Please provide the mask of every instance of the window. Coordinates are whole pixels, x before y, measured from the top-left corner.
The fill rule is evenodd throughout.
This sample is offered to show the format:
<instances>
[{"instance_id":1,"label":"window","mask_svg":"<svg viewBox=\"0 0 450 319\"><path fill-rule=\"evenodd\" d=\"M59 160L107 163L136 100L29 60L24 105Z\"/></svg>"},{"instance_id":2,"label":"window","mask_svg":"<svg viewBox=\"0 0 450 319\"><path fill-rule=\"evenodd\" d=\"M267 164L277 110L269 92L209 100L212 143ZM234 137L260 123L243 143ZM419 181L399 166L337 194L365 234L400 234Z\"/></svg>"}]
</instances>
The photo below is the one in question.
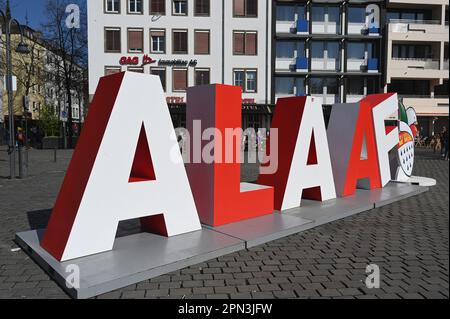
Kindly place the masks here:
<instances>
[{"instance_id":1,"label":"window","mask_svg":"<svg viewBox=\"0 0 450 319\"><path fill-rule=\"evenodd\" d=\"M348 10L348 22L351 23L365 23L366 17L366 9L362 7L349 7Z\"/></svg>"},{"instance_id":2,"label":"window","mask_svg":"<svg viewBox=\"0 0 450 319\"><path fill-rule=\"evenodd\" d=\"M209 16L210 14L210 0L195 0L194 13L195 16Z\"/></svg>"},{"instance_id":3,"label":"window","mask_svg":"<svg viewBox=\"0 0 450 319\"><path fill-rule=\"evenodd\" d=\"M432 55L433 50L431 45L426 45L416 44L412 45L402 44L393 44L392 49L392 58L397 59L433 59L433 53Z\"/></svg>"},{"instance_id":4,"label":"window","mask_svg":"<svg viewBox=\"0 0 450 319\"><path fill-rule=\"evenodd\" d=\"M306 13L305 6L301 5L278 5L276 8L276 21L286 21L291 22L295 21L295 15L297 14L299 20L306 20Z\"/></svg>"},{"instance_id":5,"label":"window","mask_svg":"<svg viewBox=\"0 0 450 319\"><path fill-rule=\"evenodd\" d=\"M195 33L194 39L194 43L195 49L194 47L195 54L210 54L210 31L208 30L196 30Z\"/></svg>"},{"instance_id":6,"label":"window","mask_svg":"<svg viewBox=\"0 0 450 319\"><path fill-rule=\"evenodd\" d=\"M257 55L257 32L233 31L233 55Z\"/></svg>"},{"instance_id":7,"label":"window","mask_svg":"<svg viewBox=\"0 0 450 319\"><path fill-rule=\"evenodd\" d=\"M313 5L311 13L312 15L312 22L313 33L324 33L339 34L341 30L340 29L340 8L336 6Z\"/></svg>"},{"instance_id":8,"label":"window","mask_svg":"<svg viewBox=\"0 0 450 319\"><path fill-rule=\"evenodd\" d=\"M338 79L336 78L310 78L309 86L310 90L310 94L315 95L335 95L336 99L334 100L337 101L338 87Z\"/></svg>"},{"instance_id":9,"label":"window","mask_svg":"<svg viewBox=\"0 0 450 319\"><path fill-rule=\"evenodd\" d=\"M141 29L128 29L128 52L133 53L142 53L143 51L143 30Z\"/></svg>"},{"instance_id":10,"label":"window","mask_svg":"<svg viewBox=\"0 0 450 319\"><path fill-rule=\"evenodd\" d=\"M233 0L233 13L234 17L257 17L257 13L258 9L257 0Z\"/></svg>"},{"instance_id":11,"label":"window","mask_svg":"<svg viewBox=\"0 0 450 319\"><path fill-rule=\"evenodd\" d=\"M295 52L297 53L296 57L305 57L305 42L293 41L277 41L276 46L276 57L279 58L288 58L293 59L295 56Z\"/></svg>"},{"instance_id":12,"label":"window","mask_svg":"<svg viewBox=\"0 0 450 319\"><path fill-rule=\"evenodd\" d=\"M347 51L348 59L357 59L362 60L360 59L365 59L365 44L362 42L349 42Z\"/></svg>"},{"instance_id":13,"label":"window","mask_svg":"<svg viewBox=\"0 0 450 319\"><path fill-rule=\"evenodd\" d=\"M120 0L104 0L105 2L105 13L120 13Z\"/></svg>"},{"instance_id":14,"label":"window","mask_svg":"<svg viewBox=\"0 0 450 319\"><path fill-rule=\"evenodd\" d=\"M311 44L311 57L315 59L324 59L325 55L325 44L324 42L312 41Z\"/></svg>"},{"instance_id":15,"label":"window","mask_svg":"<svg viewBox=\"0 0 450 319\"><path fill-rule=\"evenodd\" d=\"M291 5L280 5L276 7L276 21L287 21L291 22L295 20L296 7Z\"/></svg>"},{"instance_id":16,"label":"window","mask_svg":"<svg viewBox=\"0 0 450 319\"><path fill-rule=\"evenodd\" d=\"M277 77L275 80L275 91L276 95L295 95L300 96L305 95L305 80L304 78L294 77Z\"/></svg>"},{"instance_id":17,"label":"window","mask_svg":"<svg viewBox=\"0 0 450 319\"><path fill-rule=\"evenodd\" d=\"M185 92L188 86L188 70L186 69L173 69L173 91L176 92Z\"/></svg>"},{"instance_id":18,"label":"window","mask_svg":"<svg viewBox=\"0 0 450 319\"><path fill-rule=\"evenodd\" d=\"M347 81L347 90L346 90L348 95L355 95L360 96L364 95L364 79L358 78L349 78Z\"/></svg>"},{"instance_id":19,"label":"window","mask_svg":"<svg viewBox=\"0 0 450 319\"><path fill-rule=\"evenodd\" d=\"M340 22L340 8L338 7L333 6L329 6L328 9L328 22L336 22L338 25Z\"/></svg>"},{"instance_id":20,"label":"window","mask_svg":"<svg viewBox=\"0 0 450 319\"><path fill-rule=\"evenodd\" d=\"M205 85L210 84L210 70L208 69L196 69L195 72L195 84L196 86L201 85Z\"/></svg>"},{"instance_id":21,"label":"window","mask_svg":"<svg viewBox=\"0 0 450 319\"><path fill-rule=\"evenodd\" d=\"M234 85L237 86L241 86L242 89L244 93L253 93L257 92L257 72L258 71L254 70L238 69L240 70L234 70Z\"/></svg>"},{"instance_id":22,"label":"window","mask_svg":"<svg viewBox=\"0 0 450 319\"><path fill-rule=\"evenodd\" d=\"M120 53L121 51L121 32L120 28L106 28L105 31L105 52L109 52Z\"/></svg>"},{"instance_id":23,"label":"window","mask_svg":"<svg viewBox=\"0 0 450 319\"><path fill-rule=\"evenodd\" d=\"M325 15L326 7L317 5L314 5L312 8L312 21L315 22L325 22Z\"/></svg>"},{"instance_id":24,"label":"window","mask_svg":"<svg viewBox=\"0 0 450 319\"><path fill-rule=\"evenodd\" d=\"M387 16L387 22L391 22L392 19L392 21L399 20L400 18L400 13L395 11L393 12L388 12L386 16Z\"/></svg>"},{"instance_id":25,"label":"window","mask_svg":"<svg viewBox=\"0 0 450 319\"><path fill-rule=\"evenodd\" d=\"M187 6L187 0L173 0L173 15L182 15L186 16L188 7Z\"/></svg>"},{"instance_id":26,"label":"window","mask_svg":"<svg viewBox=\"0 0 450 319\"><path fill-rule=\"evenodd\" d=\"M151 68L150 70L150 74L159 76L161 81L161 82L164 92L166 92L166 69L164 68Z\"/></svg>"},{"instance_id":27,"label":"window","mask_svg":"<svg viewBox=\"0 0 450 319\"><path fill-rule=\"evenodd\" d=\"M240 86L244 92L245 90L245 71L243 70L235 70L234 73L234 85L236 86Z\"/></svg>"},{"instance_id":28,"label":"window","mask_svg":"<svg viewBox=\"0 0 450 319\"><path fill-rule=\"evenodd\" d=\"M166 13L166 9L165 0L150 0L150 14L153 15L165 15Z\"/></svg>"},{"instance_id":29,"label":"window","mask_svg":"<svg viewBox=\"0 0 450 319\"><path fill-rule=\"evenodd\" d=\"M430 88L430 81L422 80L399 80L393 79L388 86L388 92L395 92L401 95L411 96L412 95L417 95L430 96L431 93Z\"/></svg>"},{"instance_id":30,"label":"window","mask_svg":"<svg viewBox=\"0 0 450 319\"><path fill-rule=\"evenodd\" d=\"M128 0L128 13L131 14L142 14L143 12L143 5L142 1L144 0Z\"/></svg>"},{"instance_id":31,"label":"window","mask_svg":"<svg viewBox=\"0 0 450 319\"><path fill-rule=\"evenodd\" d=\"M127 70L131 72L140 73L144 73L144 71L143 67L128 67L128 69Z\"/></svg>"},{"instance_id":32,"label":"window","mask_svg":"<svg viewBox=\"0 0 450 319\"><path fill-rule=\"evenodd\" d=\"M153 53L165 53L166 51L166 43L165 30L150 30L151 43L150 48L150 52Z\"/></svg>"},{"instance_id":33,"label":"window","mask_svg":"<svg viewBox=\"0 0 450 319\"><path fill-rule=\"evenodd\" d=\"M173 53L176 54L187 54L188 52L188 34L187 30L173 30Z\"/></svg>"},{"instance_id":34,"label":"window","mask_svg":"<svg viewBox=\"0 0 450 319\"><path fill-rule=\"evenodd\" d=\"M387 12L387 17L388 21L401 19L399 20L406 20L418 22L422 22L425 20L431 20L433 15L432 16L432 11L428 10L420 10L422 9L412 10L407 9L401 10L401 11L397 9L398 10L391 10ZM392 21L395 22L397 21Z\"/></svg>"},{"instance_id":35,"label":"window","mask_svg":"<svg viewBox=\"0 0 450 319\"><path fill-rule=\"evenodd\" d=\"M121 67L112 66L109 66L105 67L105 76L111 75L114 74L122 72Z\"/></svg>"}]
</instances>

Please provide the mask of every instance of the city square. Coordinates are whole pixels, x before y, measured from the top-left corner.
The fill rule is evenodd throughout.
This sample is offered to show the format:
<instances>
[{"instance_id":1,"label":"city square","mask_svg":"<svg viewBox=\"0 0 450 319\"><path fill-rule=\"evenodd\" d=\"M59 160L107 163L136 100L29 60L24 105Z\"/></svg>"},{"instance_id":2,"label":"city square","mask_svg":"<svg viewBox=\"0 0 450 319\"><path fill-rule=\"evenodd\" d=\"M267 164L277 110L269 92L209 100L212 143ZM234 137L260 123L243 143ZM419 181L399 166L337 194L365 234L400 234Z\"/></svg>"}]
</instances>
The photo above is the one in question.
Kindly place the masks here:
<instances>
[{"instance_id":1,"label":"city square","mask_svg":"<svg viewBox=\"0 0 450 319\"><path fill-rule=\"evenodd\" d=\"M103 298L245 298L390 298L413 298L448 298L449 269L448 262L448 195L448 163L430 150L419 150L415 173L437 178L438 184L428 192L384 207L363 213L260 246L222 257L124 288L98 297ZM61 288L14 243L15 233L19 230L44 228L71 155L71 151L58 151L55 164L53 151L30 151L30 177L26 180L10 181L4 177L8 175L7 165L2 165L0 187L7 200L2 201L1 250L0 297L5 298L68 298ZM379 289L368 289L365 284L367 264L378 264L381 271L381 285ZM241 178L245 181L252 181L257 177L258 167L254 165L243 165ZM121 224L118 235L130 234L139 229L135 222ZM0 160L4 164L8 157L3 147ZM29 190L26 195L16 190L20 188Z\"/></svg>"},{"instance_id":2,"label":"city square","mask_svg":"<svg viewBox=\"0 0 450 319\"><path fill-rule=\"evenodd\" d=\"M449 0L296 0L0 0L0 144L0 299L172 299L169 314L207 316L269 316L280 311L280 299L449 299L449 173ZM222 309L212 307L214 300L223 300Z\"/></svg>"}]
</instances>

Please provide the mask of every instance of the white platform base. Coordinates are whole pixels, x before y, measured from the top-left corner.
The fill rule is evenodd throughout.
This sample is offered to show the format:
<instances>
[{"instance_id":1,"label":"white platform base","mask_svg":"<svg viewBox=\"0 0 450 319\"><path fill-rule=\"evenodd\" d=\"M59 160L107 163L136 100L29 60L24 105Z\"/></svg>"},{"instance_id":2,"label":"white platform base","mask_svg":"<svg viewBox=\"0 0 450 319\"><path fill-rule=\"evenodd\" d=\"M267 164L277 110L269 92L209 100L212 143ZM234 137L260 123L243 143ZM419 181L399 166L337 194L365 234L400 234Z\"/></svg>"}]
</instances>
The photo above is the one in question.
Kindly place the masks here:
<instances>
[{"instance_id":1,"label":"white platform base","mask_svg":"<svg viewBox=\"0 0 450 319\"><path fill-rule=\"evenodd\" d=\"M371 191L359 190L356 195L324 202L303 201L303 207L214 228L205 227L200 231L168 238L146 233L142 233L116 239L114 250L99 254L61 263L48 254L39 243L44 230L34 230L16 234L16 241L72 298L89 298L199 263L221 256L268 242L378 207L427 191L429 188L409 184L391 183L387 188ZM72 273L67 271L69 265L77 265L80 271L80 287L70 289L66 285L66 278Z\"/></svg>"}]
</instances>

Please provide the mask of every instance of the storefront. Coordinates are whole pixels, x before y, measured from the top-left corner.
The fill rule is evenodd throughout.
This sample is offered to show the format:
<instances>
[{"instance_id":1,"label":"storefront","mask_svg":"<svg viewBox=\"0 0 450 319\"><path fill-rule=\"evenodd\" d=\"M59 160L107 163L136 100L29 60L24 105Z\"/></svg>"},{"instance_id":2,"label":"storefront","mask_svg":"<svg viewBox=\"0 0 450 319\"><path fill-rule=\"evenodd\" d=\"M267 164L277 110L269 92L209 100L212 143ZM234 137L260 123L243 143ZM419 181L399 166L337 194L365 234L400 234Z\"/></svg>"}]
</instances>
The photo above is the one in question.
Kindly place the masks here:
<instances>
[{"instance_id":1,"label":"storefront","mask_svg":"<svg viewBox=\"0 0 450 319\"><path fill-rule=\"evenodd\" d=\"M242 129L245 130L252 127L256 131L259 129L269 129L271 123L274 110L274 105L252 104L243 104L242 109ZM186 103L168 103L169 108L172 119L173 124L175 128L186 127Z\"/></svg>"}]
</instances>

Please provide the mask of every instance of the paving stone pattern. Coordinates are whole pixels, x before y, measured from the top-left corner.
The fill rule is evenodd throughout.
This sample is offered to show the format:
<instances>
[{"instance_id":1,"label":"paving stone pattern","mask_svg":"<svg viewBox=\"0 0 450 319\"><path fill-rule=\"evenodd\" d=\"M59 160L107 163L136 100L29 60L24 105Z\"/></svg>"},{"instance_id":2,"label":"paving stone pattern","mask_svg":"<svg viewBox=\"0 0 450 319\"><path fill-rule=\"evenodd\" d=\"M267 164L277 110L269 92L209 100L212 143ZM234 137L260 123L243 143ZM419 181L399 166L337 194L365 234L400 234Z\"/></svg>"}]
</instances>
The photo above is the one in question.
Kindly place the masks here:
<instances>
[{"instance_id":1,"label":"paving stone pattern","mask_svg":"<svg viewBox=\"0 0 450 319\"><path fill-rule=\"evenodd\" d=\"M449 298L449 164L428 151L418 151L415 174L436 178L439 183L430 192L322 226L260 246L225 256L103 295L97 298L147 298L206 299L229 298L235 299L310 298ZM71 151L58 151L58 160L54 164L52 151L30 150L30 177L24 180L11 181L6 178L9 168L5 148L0 149L0 298L69 298L23 251L16 251L17 246L13 241L16 232L45 227L50 212L71 156ZM381 284L379 289L367 289L365 283L366 275L365 271L368 264L378 264L381 274ZM253 181L257 173L257 166L243 165L243 181Z\"/></svg>"}]
</instances>

